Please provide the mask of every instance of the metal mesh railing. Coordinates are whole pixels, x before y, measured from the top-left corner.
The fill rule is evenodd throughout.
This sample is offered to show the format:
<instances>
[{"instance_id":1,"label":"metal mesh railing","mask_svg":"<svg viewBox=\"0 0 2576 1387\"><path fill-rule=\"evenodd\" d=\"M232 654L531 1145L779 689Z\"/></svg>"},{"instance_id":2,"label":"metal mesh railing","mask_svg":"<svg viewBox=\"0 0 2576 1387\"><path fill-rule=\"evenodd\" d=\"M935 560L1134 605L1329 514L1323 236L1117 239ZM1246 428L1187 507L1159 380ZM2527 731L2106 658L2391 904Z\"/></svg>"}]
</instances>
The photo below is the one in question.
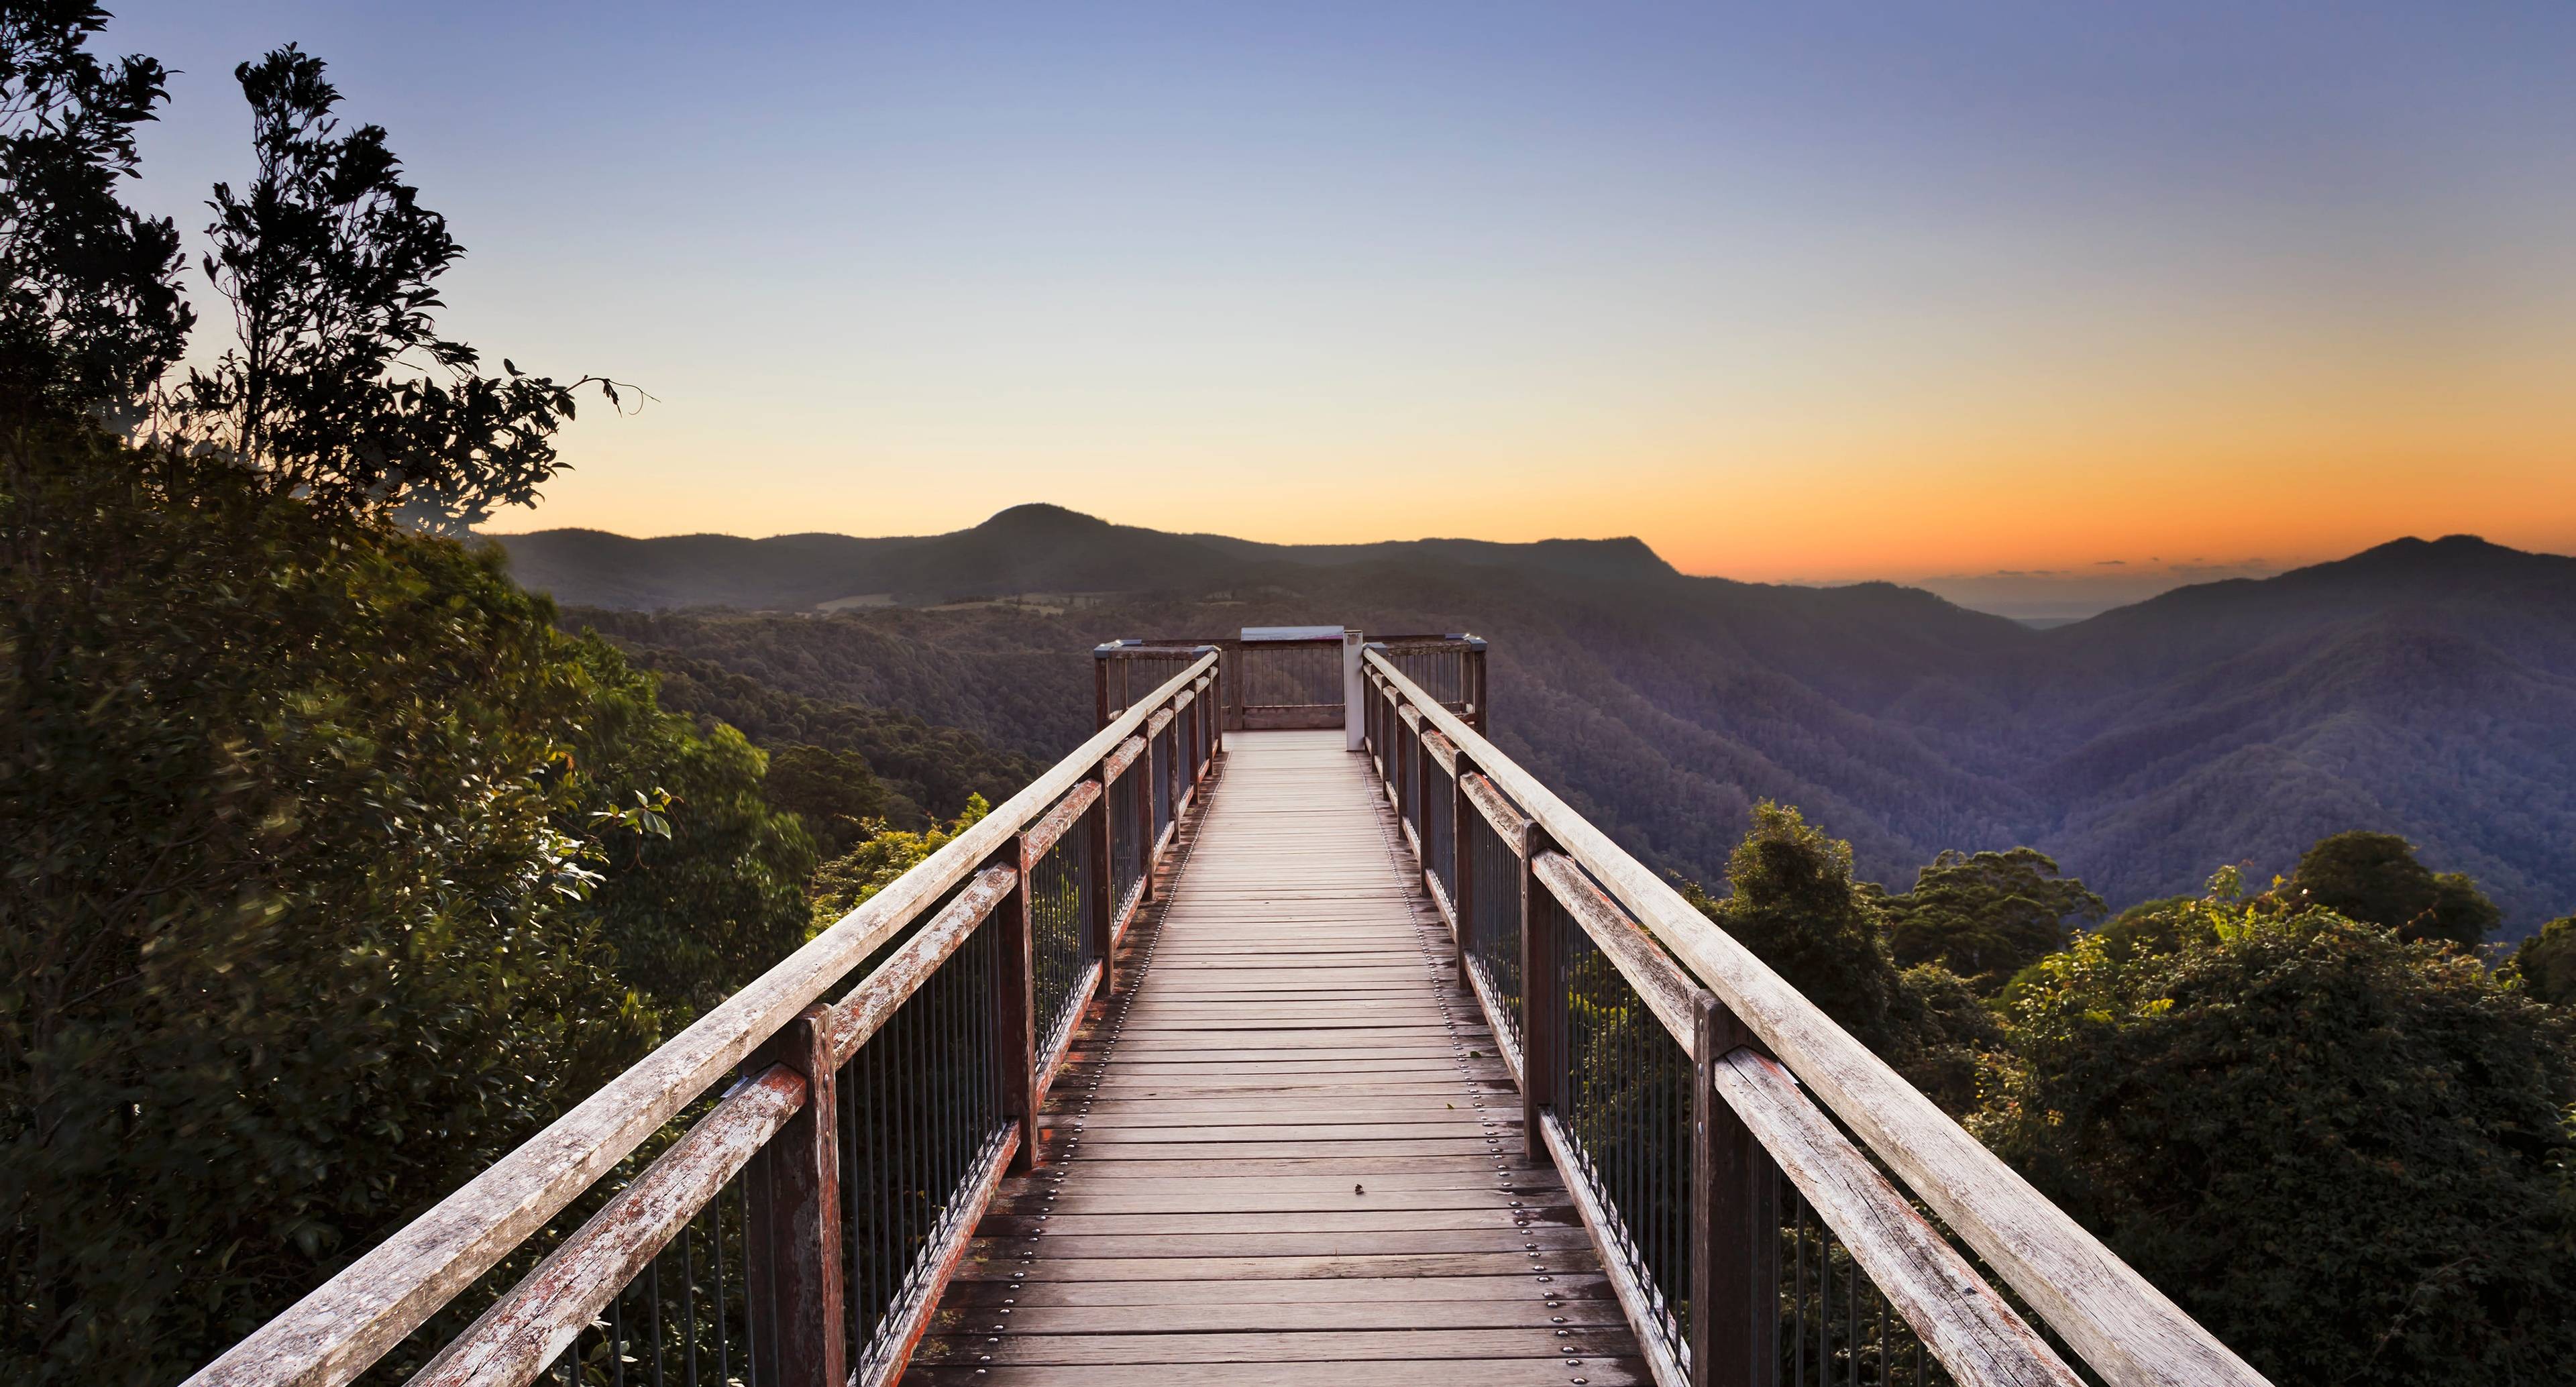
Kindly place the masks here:
<instances>
[{"instance_id":1,"label":"metal mesh railing","mask_svg":"<svg viewBox=\"0 0 2576 1387\"><path fill-rule=\"evenodd\" d=\"M972 1212L971 1198L1011 1128L998 1078L996 1006L1001 929L988 918L905 1000L838 1073L840 1173L850 1362L862 1383L899 1351L909 1311L935 1289L940 1272L933 1257Z\"/></svg>"},{"instance_id":2,"label":"metal mesh railing","mask_svg":"<svg viewBox=\"0 0 2576 1387\"><path fill-rule=\"evenodd\" d=\"M1343 643L1336 642L1305 644L1247 642L1239 648L1240 703L1249 709L1340 707L1344 701Z\"/></svg>"},{"instance_id":3,"label":"metal mesh railing","mask_svg":"<svg viewBox=\"0 0 2576 1387\"><path fill-rule=\"evenodd\" d=\"M1111 781L1108 790L1110 843L1111 847L1110 880L1114 918L1122 917L1132 908L1144 885L1148 832L1140 820L1138 800L1147 771L1141 759Z\"/></svg>"},{"instance_id":4,"label":"metal mesh railing","mask_svg":"<svg viewBox=\"0 0 2576 1387\"><path fill-rule=\"evenodd\" d=\"M1110 647L1101 655L1107 716L1114 717L1150 694L1198 660L1204 652L1199 645L1178 643L1164 646Z\"/></svg>"},{"instance_id":5,"label":"metal mesh railing","mask_svg":"<svg viewBox=\"0 0 2576 1387\"><path fill-rule=\"evenodd\" d=\"M1150 777L1152 785L1152 842L1159 844L1165 831L1170 827L1175 809L1175 755L1176 741L1173 724L1167 724L1162 731L1151 736L1149 755L1139 763Z\"/></svg>"},{"instance_id":6,"label":"metal mesh railing","mask_svg":"<svg viewBox=\"0 0 2576 1387\"><path fill-rule=\"evenodd\" d=\"M1390 643L1380 648L1387 659L1427 694L1445 704L1456 704L1469 698L1468 647L1464 645L1417 646Z\"/></svg>"},{"instance_id":7,"label":"metal mesh railing","mask_svg":"<svg viewBox=\"0 0 2576 1387\"><path fill-rule=\"evenodd\" d=\"M1081 985L1094 956L1090 945L1091 893L1091 847L1088 826L1078 821L1032 866L1027 884L1034 960L1035 1021L1042 1067L1068 1034L1089 996Z\"/></svg>"},{"instance_id":8,"label":"metal mesh railing","mask_svg":"<svg viewBox=\"0 0 2576 1387\"><path fill-rule=\"evenodd\" d=\"M735 1383L759 1387L753 1338L758 1327L749 1297L744 1232L748 1219L748 1195L738 1176L582 1330L539 1380L564 1387L643 1387L647 1384Z\"/></svg>"},{"instance_id":9,"label":"metal mesh railing","mask_svg":"<svg viewBox=\"0 0 2576 1387\"><path fill-rule=\"evenodd\" d=\"M1782 1387L1949 1387L1954 1378L1925 1352L1920 1336L1891 1310L1886 1298L1786 1176L1781 1176L1776 1200L1782 1213L1776 1271L1781 1303L1777 1382Z\"/></svg>"},{"instance_id":10,"label":"metal mesh railing","mask_svg":"<svg viewBox=\"0 0 2576 1387\"><path fill-rule=\"evenodd\" d=\"M1498 1038L1517 1056L1522 1053L1521 918L1519 859L1480 812L1467 817L1470 870L1473 874L1471 909L1461 926L1467 930L1464 958L1493 1001Z\"/></svg>"},{"instance_id":11,"label":"metal mesh railing","mask_svg":"<svg viewBox=\"0 0 2576 1387\"><path fill-rule=\"evenodd\" d=\"M1455 875L1454 832L1454 783L1451 774L1435 759L1430 763L1428 782L1423 788L1420 820L1422 824L1423 851L1430 871L1453 910L1459 895Z\"/></svg>"},{"instance_id":12,"label":"metal mesh railing","mask_svg":"<svg viewBox=\"0 0 2576 1387\"><path fill-rule=\"evenodd\" d=\"M1607 1216L1605 1254L1622 1260L1643 1293L1650 1328L1682 1362L1688 1359L1692 1144L1691 1058L1587 932L1538 892L1537 903L1551 912L1563 995L1533 1001L1558 1008L1557 1052L1537 1060L1553 1066L1558 1114L1574 1158L1566 1174L1585 1183Z\"/></svg>"}]
</instances>

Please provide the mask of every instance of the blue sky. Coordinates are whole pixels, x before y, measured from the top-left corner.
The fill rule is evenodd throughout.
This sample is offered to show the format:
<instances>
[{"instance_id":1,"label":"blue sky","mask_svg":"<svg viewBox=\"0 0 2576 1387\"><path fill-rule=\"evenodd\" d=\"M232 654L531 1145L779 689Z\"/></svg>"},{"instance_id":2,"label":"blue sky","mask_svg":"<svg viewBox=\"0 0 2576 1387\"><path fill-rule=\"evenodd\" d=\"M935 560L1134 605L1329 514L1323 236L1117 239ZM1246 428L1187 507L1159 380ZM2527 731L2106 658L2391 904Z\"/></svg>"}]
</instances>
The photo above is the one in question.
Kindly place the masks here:
<instances>
[{"instance_id":1,"label":"blue sky","mask_svg":"<svg viewBox=\"0 0 2576 1387\"><path fill-rule=\"evenodd\" d=\"M2576 5L1221 5L121 4L109 40L181 68L139 200L196 228L207 182L244 175L246 122L229 68L289 38L329 60L353 118L378 122L471 253L448 283L450 328L535 370L612 372L658 397L639 417L584 419L564 440L575 469L505 527L926 533L1049 499L1136 523L1282 539L1637 533L1692 571L1809 580L2070 569L2179 553L2208 564L2324 558L2408 531L2472 530L2531 547L2576 548L2576 390Z\"/></svg>"}]
</instances>

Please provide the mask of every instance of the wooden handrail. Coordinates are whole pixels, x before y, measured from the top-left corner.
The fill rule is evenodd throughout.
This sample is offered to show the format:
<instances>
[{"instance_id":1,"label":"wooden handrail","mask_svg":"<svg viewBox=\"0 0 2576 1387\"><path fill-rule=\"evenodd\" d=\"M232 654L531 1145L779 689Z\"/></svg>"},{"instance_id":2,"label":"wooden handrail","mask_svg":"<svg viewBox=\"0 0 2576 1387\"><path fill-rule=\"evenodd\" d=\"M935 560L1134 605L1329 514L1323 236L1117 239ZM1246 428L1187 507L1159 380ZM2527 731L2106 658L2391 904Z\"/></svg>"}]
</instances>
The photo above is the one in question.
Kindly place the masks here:
<instances>
[{"instance_id":1,"label":"wooden handrail","mask_svg":"<svg viewBox=\"0 0 2576 1387\"><path fill-rule=\"evenodd\" d=\"M832 1069L846 1065L857 1052L1007 898L1022 874L1007 866L993 866L976 875L954 899L831 1008L823 1026L823 1039Z\"/></svg>"},{"instance_id":2,"label":"wooden handrail","mask_svg":"<svg viewBox=\"0 0 2576 1387\"><path fill-rule=\"evenodd\" d=\"M446 1198L187 1379L185 1387L340 1387L356 1377L610 1170L690 1102L716 1085L754 1050L960 881L967 879L1138 729L1149 715L1215 667L1218 655L1210 650L1111 721L1069 756L902 876Z\"/></svg>"},{"instance_id":3,"label":"wooden handrail","mask_svg":"<svg viewBox=\"0 0 2576 1387\"><path fill-rule=\"evenodd\" d=\"M1073 826L1081 816L1101 794L1100 781L1086 779L1076 783L1061 802L1028 828L1022 835L1021 858L1023 870L1033 867Z\"/></svg>"},{"instance_id":4,"label":"wooden handrail","mask_svg":"<svg viewBox=\"0 0 2576 1387\"><path fill-rule=\"evenodd\" d=\"M807 1101L807 1079L783 1065L774 1065L736 1089L436 1355L405 1387L518 1387L536 1377L751 1159Z\"/></svg>"},{"instance_id":5,"label":"wooden handrail","mask_svg":"<svg viewBox=\"0 0 2576 1387\"><path fill-rule=\"evenodd\" d=\"M1134 763L1145 752L1147 744L1142 737L1130 736L1103 759L1101 779L1105 781L1113 781Z\"/></svg>"},{"instance_id":6,"label":"wooden handrail","mask_svg":"<svg viewBox=\"0 0 2576 1387\"><path fill-rule=\"evenodd\" d=\"M1893 1307L1962 1387L2080 1387L2081 1380L1805 1097L1784 1068L1748 1048L1737 1048L1710 1066L1717 1090Z\"/></svg>"},{"instance_id":7,"label":"wooden handrail","mask_svg":"<svg viewBox=\"0 0 2576 1387\"><path fill-rule=\"evenodd\" d=\"M1696 982L1565 855L1555 851L1541 851L1532 864L1532 874L1565 913L1576 921L1671 1034L1687 1057L1697 1059L1691 997L1700 990Z\"/></svg>"},{"instance_id":8,"label":"wooden handrail","mask_svg":"<svg viewBox=\"0 0 2576 1387\"><path fill-rule=\"evenodd\" d=\"M1470 802L1491 827L1501 843L1517 856L1522 850L1522 839L1529 820L1511 805L1484 775L1471 773L1459 778L1459 785Z\"/></svg>"},{"instance_id":9,"label":"wooden handrail","mask_svg":"<svg viewBox=\"0 0 2576 1387\"><path fill-rule=\"evenodd\" d=\"M1375 649L1363 649L1365 663L1382 674L1389 693L1448 738L1580 868L1722 1001L1800 1081L2019 1292L2112 1387L2268 1387L2267 1380L1746 949L1475 730L1423 691Z\"/></svg>"},{"instance_id":10,"label":"wooden handrail","mask_svg":"<svg viewBox=\"0 0 2576 1387\"><path fill-rule=\"evenodd\" d=\"M1453 776L1457 773L1457 748L1443 735L1434 731L1423 735L1423 747L1446 772Z\"/></svg>"}]
</instances>

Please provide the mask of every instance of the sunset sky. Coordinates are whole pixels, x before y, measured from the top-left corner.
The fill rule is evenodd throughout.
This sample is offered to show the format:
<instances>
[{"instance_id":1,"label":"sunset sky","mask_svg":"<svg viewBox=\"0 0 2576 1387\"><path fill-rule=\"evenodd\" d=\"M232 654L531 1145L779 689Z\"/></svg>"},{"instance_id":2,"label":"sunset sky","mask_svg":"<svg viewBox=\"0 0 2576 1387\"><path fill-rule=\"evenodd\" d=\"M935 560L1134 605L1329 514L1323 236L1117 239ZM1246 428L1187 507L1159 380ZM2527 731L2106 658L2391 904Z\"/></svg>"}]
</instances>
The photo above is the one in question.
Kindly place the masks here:
<instances>
[{"instance_id":1,"label":"sunset sky","mask_svg":"<svg viewBox=\"0 0 2576 1387\"><path fill-rule=\"evenodd\" d=\"M2576 5L1560 4L785 5L460 3L435 6L114 0L110 42L181 68L137 200L200 228L206 183L247 176L246 120L230 67L290 38L330 61L351 117L380 123L470 254L447 282L448 328L535 371L613 373L657 397L636 417L585 416L563 439L573 470L496 530L585 525L632 533L939 532L1039 499L1138 524L1287 541L1638 534L1685 570L1772 581L2059 574L2237 571L2338 555L2398 535L2467 531L2526 548L2576 550Z\"/></svg>"}]
</instances>

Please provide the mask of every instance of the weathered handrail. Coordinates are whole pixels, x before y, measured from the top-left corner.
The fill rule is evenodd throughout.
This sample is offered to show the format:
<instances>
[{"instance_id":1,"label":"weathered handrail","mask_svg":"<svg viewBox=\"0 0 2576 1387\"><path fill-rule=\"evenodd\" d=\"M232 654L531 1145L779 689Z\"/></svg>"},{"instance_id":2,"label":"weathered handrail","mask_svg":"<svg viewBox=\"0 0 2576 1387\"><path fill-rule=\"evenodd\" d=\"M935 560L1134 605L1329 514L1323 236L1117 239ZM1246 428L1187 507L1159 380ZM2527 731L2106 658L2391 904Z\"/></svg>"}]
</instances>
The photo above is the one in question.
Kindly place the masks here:
<instances>
[{"instance_id":1,"label":"weathered handrail","mask_svg":"<svg viewBox=\"0 0 2576 1387\"><path fill-rule=\"evenodd\" d=\"M502 1381L525 1383L555 1359L672 1236L702 1209L807 1102L808 1086L802 1074L775 1064L755 1079L747 1080L434 1358L407 1387L460 1387Z\"/></svg>"},{"instance_id":2,"label":"weathered handrail","mask_svg":"<svg viewBox=\"0 0 2576 1387\"><path fill-rule=\"evenodd\" d=\"M806 1012L825 991L994 859L1124 747L1155 714L1166 712L1217 671L1217 653L1206 647L1148 697L1133 703L1063 761L771 969L188 1379L187 1387L338 1387L365 1371L611 1171L643 1142ZM1215 743L1210 734L1194 739L1193 768L1203 766ZM1092 925L1094 948L1115 938L1105 918ZM1024 1121L1032 1120L1035 1077L1021 1097ZM1151 876L1155 846L1148 842L1142 875Z\"/></svg>"},{"instance_id":3,"label":"weathered handrail","mask_svg":"<svg viewBox=\"0 0 2576 1387\"><path fill-rule=\"evenodd\" d=\"M1717 1091L1789 1178L1840 1235L1852 1258L1964 1387L2080 1387L2081 1380L1802 1094L1782 1066L1746 1047L1737 1047L1710 1066Z\"/></svg>"},{"instance_id":4,"label":"weathered handrail","mask_svg":"<svg viewBox=\"0 0 2576 1387\"><path fill-rule=\"evenodd\" d=\"M2111 1387L2254 1387L2266 1380L1764 964L1410 678L1375 647L1363 651L1371 689L1371 755L1409 827L1417 814L1429 735L1446 738L1452 753L1446 765L1461 800L1490 820L1533 878L1540 872L1555 907L1585 917L1588 898L1613 904L1680 962L1691 986L1705 985L1734 1019L2018 1292ZM1629 952L1604 950L1655 1012L1661 1030L1673 1030L1669 987ZM1497 1000L1470 969L1469 981L1490 1014ZM1980 1341L2008 1358L2014 1352L2007 1337ZM1690 1054L1695 1038L1685 1030L1673 1038ZM1937 1355L1946 1341L1926 1336ZM1459 919L1463 959L1467 920Z\"/></svg>"}]
</instances>

